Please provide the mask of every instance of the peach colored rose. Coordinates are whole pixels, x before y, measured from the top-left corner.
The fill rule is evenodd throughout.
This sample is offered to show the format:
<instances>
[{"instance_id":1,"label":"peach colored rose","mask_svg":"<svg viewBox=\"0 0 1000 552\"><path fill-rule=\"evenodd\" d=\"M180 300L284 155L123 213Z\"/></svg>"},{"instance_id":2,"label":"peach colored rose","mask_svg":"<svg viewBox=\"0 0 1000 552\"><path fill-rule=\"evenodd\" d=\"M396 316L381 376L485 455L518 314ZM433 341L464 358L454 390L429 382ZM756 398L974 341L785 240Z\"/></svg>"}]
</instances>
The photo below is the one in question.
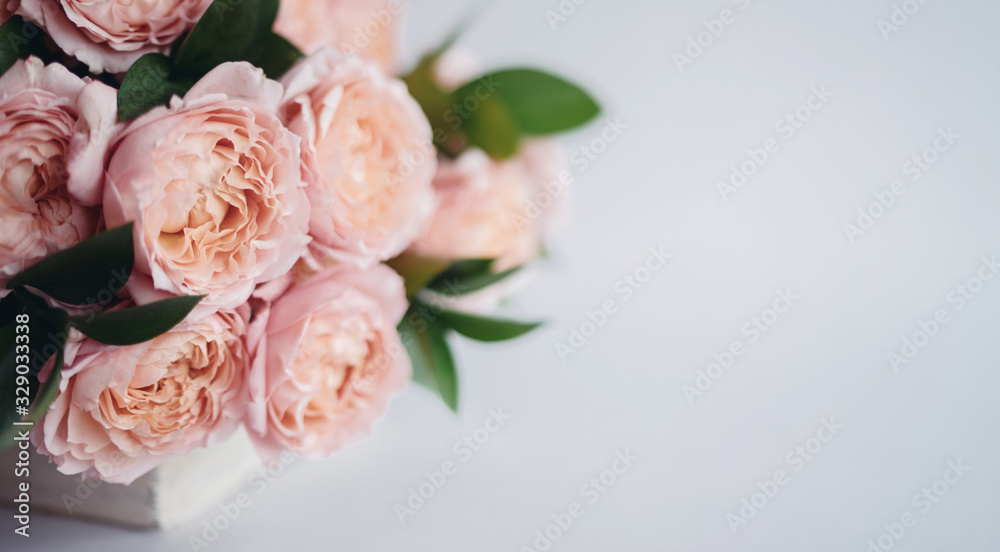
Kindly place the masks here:
<instances>
[{"instance_id":1,"label":"peach colored rose","mask_svg":"<svg viewBox=\"0 0 1000 552\"><path fill-rule=\"evenodd\" d=\"M281 79L286 88L282 114L289 128L303 138L303 174L311 204L310 234L314 240L310 250L321 266L335 260L366 266L392 257L403 251L417 235L433 207L432 180L436 164L429 123L416 102L409 96L403 83L385 76L374 66L354 56L346 57L331 49L324 49L297 64Z\"/></svg>"},{"instance_id":2,"label":"peach colored rose","mask_svg":"<svg viewBox=\"0 0 1000 552\"><path fill-rule=\"evenodd\" d=\"M67 361L59 393L32 436L39 452L51 456L62 473L95 476L109 482L128 484L172 456L179 456L226 439L238 427L246 408L246 378L250 363L246 341L248 306L235 311L221 311L194 322L185 322L149 342L125 347L106 346L75 333L67 349Z\"/></svg>"},{"instance_id":3,"label":"peach colored rose","mask_svg":"<svg viewBox=\"0 0 1000 552\"><path fill-rule=\"evenodd\" d=\"M537 258L544 238L560 208L569 182L568 172L563 171L559 153L551 141L537 140L525 142L517 156L509 160L495 161L479 150L469 149L454 161L441 159L434 184L439 203L429 225L411 248L412 253L424 256L448 259L497 259L492 268L499 271L525 264Z\"/></svg>"},{"instance_id":4,"label":"peach colored rose","mask_svg":"<svg viewBox=\"0 0 1000 552\"><path fill-rule=\"evenodd\" d=\"M94 234L98 214L96 210L82 206L69 196L66 186L67 172L66 167L71 138L83 110L91 110L90 116L108 119L115 118L115 91L104 84L82 80L57 63L46 66L39 59L32 57L25 61L18 60L0 79L0 288L11 277L27 266L56 251L73 245ZM93 104L85 98L94 96L104 100Z\"/></svg>"},{"instance_id":5,"label":"peach colored rose","mask_svg":"<svg viewBox=\"0 0 1000 552\"><path fill-rule=\"evenodd\" d=\"M402 0L282 0L274 31L288 39L306 53L310 54L324 47L332 47L346 53L352 53L374 61L387 73L393 73L396 63L399 20L404 9Z\"/></svg>"},{"instance_id":6,"label":"peach colored rose","mask_svg":"<svg viewBox=\"0 0 1000 552\"><path fill-rule=\"evenodd\" d=\"M260 454L265 461L272 462L285 450L312 458L325 457L368 433L376 418L384 412L389 395L407 385L410 374L410 362L396 329L407 307L402 278L382 264L359 271L339 267L322 272L289 291L259 315L252 343L256 343L250 384L251 403L248 408L246 424Z\"/></svg>"},{"instance_id":7,"label":"peach colored rose","mask_svg":"<svg viewBox=\"0 0 1000 552\"><path fill-rule=\"evenodd\" d=\"M131 122L105 144L82 140L77 146L91 150L72 167L69 188L81 200L102 203L108 228L135 221L135 270L127 289L141 305L171 295L206 295L195 311L197 317L218 308L234 308L247 300L255 285L284 275L304 252L308 241L309 204L301 182L299 140L281 123L275 113L283 89L278 83L265 79L261 70L243 62L222 64L200 80L182 99L175 97L169 107L157 107Z\"/></svg>"},{"instance_id":8,"label":"peach colored rose","mask_svg":"<svg viewBox=\"0 0 1000 552\"><path fill-rule=\"evenodd\" d=\"M123 0L21 0L16 13L42 27L61 49L88 65L93 73L105 71L116 73L125 72L141 55L154 52L167 53L174 42L195 25L211 4L212 0L143 0L139 1Z\"/></svg>"}]
</instances>

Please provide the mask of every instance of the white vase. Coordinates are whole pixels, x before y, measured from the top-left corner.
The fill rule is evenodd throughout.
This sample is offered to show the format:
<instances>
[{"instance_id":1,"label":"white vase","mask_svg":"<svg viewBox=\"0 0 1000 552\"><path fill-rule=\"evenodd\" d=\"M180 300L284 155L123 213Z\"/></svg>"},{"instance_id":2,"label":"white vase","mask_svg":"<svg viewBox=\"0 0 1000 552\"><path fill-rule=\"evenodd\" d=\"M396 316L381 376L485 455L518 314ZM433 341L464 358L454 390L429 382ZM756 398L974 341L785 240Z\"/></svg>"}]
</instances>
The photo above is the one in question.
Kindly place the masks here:
<instances>
[{"instance_id":1,"label":"white vase","mask_svg":"<svg viewBox=\"0 0 1000 552\"><path fill-rule=\"evenodd\" d=\"M208 448L197 450L183 457L172 458L127 486L62 474L47 457L31 452L30 473L27 478L16 477L13 469L0 469L0 486L5 494L3 507L13 506L17 487L23 480L29 483L30 513L43 512L142 529L168 529L195 519L244 487L251 476L261 468L261 463L242 427L231 439ZM0 466L15 466L18 450L10 449L0 454Z\"/></svg>"}]
</instances>

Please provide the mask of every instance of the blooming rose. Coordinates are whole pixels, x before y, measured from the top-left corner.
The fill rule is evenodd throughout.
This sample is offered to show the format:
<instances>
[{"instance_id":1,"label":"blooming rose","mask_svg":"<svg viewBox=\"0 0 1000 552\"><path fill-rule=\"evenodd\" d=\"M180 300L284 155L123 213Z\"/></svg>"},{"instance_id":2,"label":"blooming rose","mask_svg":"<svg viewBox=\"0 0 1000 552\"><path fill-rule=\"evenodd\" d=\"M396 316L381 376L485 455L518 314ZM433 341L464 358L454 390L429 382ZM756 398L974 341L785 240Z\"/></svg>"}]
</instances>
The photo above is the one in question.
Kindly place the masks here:
<instances>
[{"instance_id":1,"label":"blooming rose","mask_svg":"<svg viewBox=\"0 0 1000 552\"><path fill-rule=\"evenodd\" d=\"M354 56L346 57L331 49L324 49L297 64L281 79L286 88L282 114L289 128L303 138L303 174L311 204L310 234L314 240L310 250L325 265L331 260L349 261L364 267L392 257L404 250L418 234L433 206L432 180L436 164L429 123L416 102L409 96L403 83L385 76L375 67Z\"/></svg>"},{"instance_id":2,"label":"blooming rose","mask_svg":"<svg viewBox=\"0 0 1000 552\"><path fill-rule=\"evenodd\" d=\"M228 63L219 66L200 80L182 99L175 97L169 107L158 107L132 121L107 144L80 143L91 151L73 166L69 186L75 196L92 203L102 202L107 226L112 228L134 221L135 269L127 287L138 303L142 304L171 295L206 295L195 311L197 316L218 308L234 308L248 299L256 284L276 278L287 272L306 249L309 205L301 184L299 139L283 126L275 113L283 87L265 78L262 71L246 63Z\"/></svg>"},{"instance_id":3,"label":"blooming rose","mask_svg":"<svg viewBox=\"0 0 1000 552\"><path fill-rule=\"evenodd\" d=\"M408 306L402 279L385 265L376 265L356 272L340 267L320 273L281 297L255 321L259 335L251 338L256 344L250 385L251 403L248 409L246 425L264 461L273 462L284 449L312 458L328 456L368 432L374 421L385 409L389 395L405 386L410 376L409 358L401 343L396 327Z\"/></svg>"},{"instance_id":4,"label":"blooming rose","mask_svg":"<svg viewBox=\"0 0 1000 552\"><path fill-rule=\"evenodd\" d=\"M332 47L344 52L353 53L376 62L387 73L391 74L396 64L398 25L398 20L403 10L403 0L282 0L275 26L275 31L288 39L306 53L312 53L324 47Z\"/></svg>"},{"instance_id":5,"label":"blooming rose","mask_svg":"<svg viewBox=\"0 0 1000 552\"><path fill-rule=\"evenodd\" d=\"M39 452L51 456L62 473L97 476L108 482L128 484L172 456L182 455L226 439L238 426L246 408L246 378L250 363L246 342L248 306L236 311L221 311L194 322L185 322L151 341L127 347L107 346L77 335L67 348L67 362L58 394L33 437Z\"/></svg>"},{"instance_id":6,"label":"blooming rose","mask_svg":"<svg viewBox=\"0 0 1000 552\"><path fill-rule=\"evenodd\" d=\"M119 0L21 0L15 13L41 26L62 50L87 64L94 73L105 71L116 73L124 72L142 55L154 52L167 53L174 42L184 33L192 28L206 11L213 0L171 0L141 1Z\"/></svg>"},{"instance_id":7,"label":"blooming rose","mask_svg":"<svg viewBox=\"0 0 1000 552\"><path fill-rule=\"evenodd\" d=\"M115 114L115 91L101 83L82 80L57 63L47 66L33 56L26 61L17 61L0 79L0 288L11 277L27 266L56 251L73 245L95 233L97 210L84 207L70 197L66 187L66 166L71 137L83 110L94 119L114 120Z\"/></svg>"},{"instance_id":8,"label":"blooming rose","mask_svg":"<svg viewBox=\"0 0 1000 552\"><path fill-rule=\"evenodd\" d=\"M567 175L561 172L562 166L558 152L553 142L538 140L525 142L517 156L509 160L495 161L478 149L467 150L455 161L441 159L434 184L439 203L429 225L410 250L419 255L447 259L496 259L492 268L499 271L522 265L535 259L539 254L544 236L560 206Z\"/></svg>"}]
</instances>

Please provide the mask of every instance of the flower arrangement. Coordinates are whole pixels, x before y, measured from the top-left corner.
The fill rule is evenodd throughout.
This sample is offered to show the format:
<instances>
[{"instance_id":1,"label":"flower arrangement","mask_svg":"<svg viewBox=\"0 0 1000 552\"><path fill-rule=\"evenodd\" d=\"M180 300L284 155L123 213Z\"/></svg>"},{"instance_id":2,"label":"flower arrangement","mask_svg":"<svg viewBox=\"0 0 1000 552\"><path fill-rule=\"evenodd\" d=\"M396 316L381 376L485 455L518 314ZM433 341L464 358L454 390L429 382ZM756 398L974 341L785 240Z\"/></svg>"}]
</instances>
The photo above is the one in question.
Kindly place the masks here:
<instances>
[{"instance_id":1,"label":"flower arrangement","mask_svg":"<svg viewBox=\"0 0 1000 552\"><path fill-rule=\"evenodd\" d=\"M453 410L458 406L457 373L447 344L450 333L488 342L515 338L538 325L486 316L523 279L521 269L537 258L557 208L545 188L564 180L557 149L546 137L587 123L599 112L595 101L576 85L537 69L517 68L477 74L474 62L452 47L457 32L407 74L395 77L399 0L165 0L147 3L10 0L0 14L0 288L0 431L9 445L15 431L31 426L31 442L64 472L127 484L167 459L224 440L242 424L265 462L287 451L312 458L327 456L368 433L392 395L413 379L436 391Z\"/></svg>"}]
</instances>

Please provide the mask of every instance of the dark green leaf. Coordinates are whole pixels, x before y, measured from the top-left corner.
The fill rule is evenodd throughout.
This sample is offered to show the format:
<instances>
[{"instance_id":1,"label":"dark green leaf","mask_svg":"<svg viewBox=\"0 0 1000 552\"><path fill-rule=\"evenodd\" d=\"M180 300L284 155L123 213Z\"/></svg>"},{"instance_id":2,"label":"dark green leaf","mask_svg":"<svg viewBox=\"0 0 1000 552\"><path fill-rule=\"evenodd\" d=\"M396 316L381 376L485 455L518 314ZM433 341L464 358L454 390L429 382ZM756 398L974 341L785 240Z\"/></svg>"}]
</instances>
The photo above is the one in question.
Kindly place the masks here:
<instances>
[{"instance_id":1,"label":"dark green leaf","mask_svg":"<svg viewBox=\"0 0 1000 552\"><path fill-rule=\"evenodd\" d=\"M277 80L294 65L296 61L304 57L303 53L296 47L283 37L272 32L268 37L264 48L257 53L250 61L256 66L264 70L266 76L271 79Z\"/></svg>"},{"instance_id":2,"label":"dark green leaf","mask_svg":"<svg viewBox=\"0 0 1000 552\"><path fill-rule=\"evenodd\" d=\"M402 341L407 350L412 362L414 380L440 395L448 407L457 413L458 407L458 388L457 375L454 361L445 337L445 328L439 323L426 317L420 310L420 304L415 304L408 312L399 326Z\"/></svg>"},{"instance_id":3,"label":"dark green leaf","mask_svg":"<svg viewBox=\"0 0 1000 552\"><path fill-rule=\"evenodd\" d=\"M20 16L14 15L0 26L0 74L4 73L19 59L25 59L32 53L44 49L43 42L43 33L41 29L32 23L24 21Z\"/></svg>"},{"instance_id":4,"label":"dark green leaf","mask_svg":"<svg viewBox=\"0 0 1000 552\"><path fill-rule=\"evenodd\" d=\"M0 299L0 326L13 320L16 315L23 312L25 308L24 304L17 293L7 293L9 294L2 299Z\"/></svg>"},{"instance_id":5,"label":"dark green leaf","mask_svg":"<svg viewBox=\"0 0 1000 552\"><path fill-rule=\"evenodd\" d=\"M9 431L17 419L34 422L38 421L56 396L62 368L63 350L68 334L68 315L63 309L51 309L40 299L19 291L22 308L17 314L27 315L30 319L27 324L18 324L16 318L9 319L11 323L0 329L0 376L6 384L0 386L0 435L4 435L0 443L12 444L13 433ZM26 418L17 413L16 406L24 406L23 401L19 404L16 398L27 396L16 391L23 385L16 385L16 377L22 374L27 380L30 413ZM41 392L38 376L53 354L57 355L55 364ZM25 351L17 351L17 335L26 335ZM28 331L17 331L27 325ZM23 368L19 374L17 370L19 364Z\"/></svg>"},{"instance_id":6,"label":"dark green leaf","mask_svg":"<svg viewBox=\"0 0 1000 552\"><path fill-rule=\"evenodd\" d=\"M522 267L515 267L499 272L491 272L493 259L457 260L445 271L436 277L426 287L431 290L446 295L454 296L467 294L483 289L504 279L518 271Z\"/></svg>"},{"instance_id":7,"label":"dark green leaf","mask_svg":"<svg viewBox=\"0 0 1000 552\"><path fill-rule=\"evenodd\" d=\"M71 324L86 335L102 343L113 345L130 345L150 340L168 331L185 318L203 297L200 296L180 296L143 305L112 311L74 316L70 318Z\"/></svg>"},{"instance_id":8,"label":"dark green leaf","mask_svg":"<svg viewBox=\"0 0 1000 552\"><path fill-rule=\"evenodd\" d=\"M402 255L385 262L389 266L404 278L407 297L411 298L425 288L429 282L448 267L450 262L446 260L412 255Z\"/></svg>"},{"instance_id":9,"label":"dark green leaf","mask_svg":"<svg viewBox=\"0 0 1000 552\"><path fill-rule=\"evenodd\" d=\"M114 297L126 283L132 270L134 255L132 236L132 222L124 226L98 234L72 247L55 253L22 271L9 282L7 287L11 289L20 286L31 286L62 302L77 305L85 305L106 302Z\"/></svg>"},{"instance_id":10,"label":"dark green leaf","mask_svg":"<svg viewBox=\"0 0 1000 552\"><path fill-rule=\"evenodd\" d=\"M268 41L268 37L278 9L278 0L214 0L205 13L178 49L175 59L175 72L181 75L200 77L222 63L233 61L249 61Z\"/></svg>"},{"instance_id":11,"label":"dark green leaf","mask_svg":"<svg viewBox=\"0 0 1000 552\"><path fill-rule=\"evenodd\" d=\"M520 139L519 131L506 105L495 96L491 96L477 101L475 110L469 110L467 119L461 125L469 144L478 147L494 158L505 159L514 155L518 150ZM457 93L453 96L459 103L466 97Z\"/></svg>"},{"instance_id":12,"label":"dark green leaf","mask_svg":"<svg viewBox=\"0 0 1000 552\"><path fill-rule=\"evenodd\" d=\"M402 77L408 88L410 95L417 101L428 120L433 131L433 137L436 148L447 155L454 157L458 155L465 146L465 139L463 133L459 130L461 121L445 120L445 116L452 111L453 101L450 94L442 89L437 83L434 76L434 65L437 59L438 53L434 53L424 57L412 72Z\"/></svg>"},{"instance_id":13,"label":"dark green leaf","mask_svg":"<svg viewBox=\"0 0 1000 552\"><path fill-rule=\"evenodd\" d=\"M455 94L456 98L487 94L502 101L510 117L520 132L529 135L545 135L567 130L584 124L594 118L601 111L594 99L581 88L558 77L537 70L524 68L504 70L488 74L461 87Z\"/></svg>"},{"instance_id":14,"label":"dark green leaf","mask_svg":"<svg viewBox=\"0 0 1000 552\"><path fill-rule=\"evenodd\" d=\"M170 79L171 64L169 58L159 53L150 53L142 56L129 68L117 95L119 122L132 119L159 105L167 105L173 95L183 96L192 85L192 81L176 81Z\"/></svg>"},{"instance_id":15,"label":"dark green leaf","mask_svg":"<svg viewBox=\"0 0 1000 552\"><path fill-rule=\"evenodd\" d=\"M479 341L492 342L512 339L527 333L540 326L542 322L528 323L508 320L488 318L454 311L443 310L438 316L441 322L448 327L465 336Z\"/></svg>"}]
</instances>

